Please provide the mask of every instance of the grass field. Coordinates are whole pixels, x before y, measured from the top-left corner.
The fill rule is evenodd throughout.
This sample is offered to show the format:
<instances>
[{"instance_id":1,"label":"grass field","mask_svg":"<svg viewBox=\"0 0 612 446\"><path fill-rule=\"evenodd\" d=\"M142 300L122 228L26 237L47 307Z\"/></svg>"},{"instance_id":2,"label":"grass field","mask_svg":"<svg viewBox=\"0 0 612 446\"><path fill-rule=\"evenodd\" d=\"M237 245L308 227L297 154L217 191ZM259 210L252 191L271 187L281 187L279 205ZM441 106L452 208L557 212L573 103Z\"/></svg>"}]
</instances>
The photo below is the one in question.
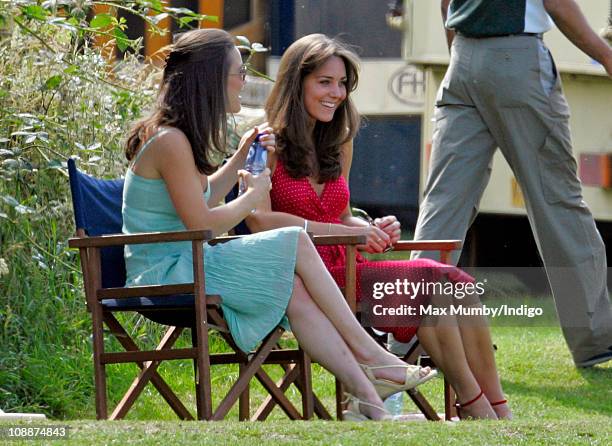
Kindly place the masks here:
<instances>
[{"instance_id":1,"label":"grass field","mask_svg":"<svg viewBox=\"0 0 612 446\"><path fill-rule=\"evenodd\" d=\"M279 444L365 444L488 444L582 444L605 445L612 444L612 364L585 370L576 370L557 327L493 327L494 341L498 347L497 358L504 387L515 414L515 420L510 422L479 422L443 423L421 422L351 423L327 422L287 422L280 411L275 410L269 421L261 423L236 422L236 410L229 414L228 421L211 423L178 422L154 389L148 389L143 400L137 402L127 420L116 422L98 422L90 420L57 420L52 422L70 425L69 441L59 440L55 444L189 444L244 445ZM162 373L193 407L193 393L191 389L191 364L184 362L164 367ZM326 371L316 368L314 374L314 388L328 408L332 410L334 381ZM421 390L442 410L442 380L438 379L423 386ZM214 371L214 387L227 388L236 372L232 367ZM112 386L126 387L129 383L127 370L119 370L119 379L110 380ZM262 394L259 385L252 384L253 410ZM408 412L416 410L410 403L404 409ZM297 402L297 395L293 392L292 399ZM89 412L84 418L93 416Z\"/></svg>"}]
</instances>

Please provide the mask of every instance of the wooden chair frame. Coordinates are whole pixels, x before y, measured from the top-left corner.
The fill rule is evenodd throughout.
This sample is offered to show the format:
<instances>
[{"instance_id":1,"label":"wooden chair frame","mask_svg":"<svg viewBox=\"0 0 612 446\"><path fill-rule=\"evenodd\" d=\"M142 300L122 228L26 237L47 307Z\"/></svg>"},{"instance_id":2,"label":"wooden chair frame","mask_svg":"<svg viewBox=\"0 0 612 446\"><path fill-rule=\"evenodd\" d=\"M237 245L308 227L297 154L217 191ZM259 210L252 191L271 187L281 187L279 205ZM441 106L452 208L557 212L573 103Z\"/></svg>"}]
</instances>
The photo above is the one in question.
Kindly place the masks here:
<instances>
[{"instance_id":1,"label":"wooden chair frame","mask_svg":"<svg viewBox=\"0 0 612 446\"><path fill-rule=\"evenodd\" d=\"M156 370L162 360L194 359L197 420L222 420L238 400L240 420L261 420L267 417L273 405L278 404L290 419L311 419L315 413L322 418L332 418L312 391L310 360L302 349L281 349L278 342L284 331L279 325L263 341L255 352L244 354L234 343L220 311L221 296L206 295L204 268L203 243L213 244L226 242L236 237L211 238L211 232L207 230L182 231L176 232L87 236L82 228L78 228L76 237L69 239L69 247L79 248L88 309L92 314L96 412L98 419L120 419L125 416L148 382L152 383L180 419L195 419ZM102 288L101 248L134 244L173 242L190 241L192 245L194 282L185 284ZM194 295L195 319L195 330L192 329L192 348L171 349L184 327L169 327L155 350L141 351L116 318L103 304L104 299L123 299L145 296L162 296L188 294ZM106 387L106 364L136 363L141 370L109 417ZM211 376L211 364L239 364L239 377L215 410L212 405ZM260 410L250 417L249 384L253 376L259 380L270 395ZM208 329L218 330L234 353L209 354ZM126 351L124 352L106 352L103 337L104 323ZM293 383L302 394L302 412L301 414L283 393ZM286 371L285 376L276 384L262 368L263 364L278 364Z\"/></svg>"}]
</instances>

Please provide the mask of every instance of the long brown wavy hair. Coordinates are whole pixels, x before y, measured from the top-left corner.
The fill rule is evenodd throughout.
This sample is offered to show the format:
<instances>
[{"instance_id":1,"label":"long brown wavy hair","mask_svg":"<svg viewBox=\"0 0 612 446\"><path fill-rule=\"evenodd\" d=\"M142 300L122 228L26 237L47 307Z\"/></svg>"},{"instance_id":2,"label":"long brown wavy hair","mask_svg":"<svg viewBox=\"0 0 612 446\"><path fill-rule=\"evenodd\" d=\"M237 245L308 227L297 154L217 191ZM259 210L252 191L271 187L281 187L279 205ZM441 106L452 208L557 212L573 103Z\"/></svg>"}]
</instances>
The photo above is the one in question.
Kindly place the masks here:
<instances>
[{"instance_id":1,"label":"long brown wavy hair","mask_svg":"<svg viewBox=\"0 0 612 446\"><path fill-rule=\"evenodd\" d=\"M358 81L359 60L357 55L344 43L335 38L330 38L322 34L312 34L301 38L292 44L281 58L276 82L266 103L265 109L270 124L277 134L277 153L291 177L298 178L315 175L320 183L339 178L341 172L341 146L353 138L358 131L360 118L350 98L350 93L356 89ZM308 127L309 117L304 104L303 89L304 78L326 62L331 56L337 56L344 61L347 77L346 87L347 97L337 109L332 120L328 123L317 121L312 132Z\"/></svg>"},{"instance_id":2,"label":"long brown wavy hair","mask_svg":"<svg viewBox=\"0 0 612 446\"><path fill-rule=\"evenodd\" d=\"M128 133L125 153L128 160L132 160L141 146L146 133L151 129L163 126L170 126L180 129L189 140L198 171L207 175L213 173L216 168L212 161L215 152L225 154L226 148L226 112L227 96L226 89L229 66L229 53L234 47L233 37L227 32L217 29L198 29L179 34L166 59L162 82L155 107L149 116L143 118L136 122Z\"/></svg>"}]
</instances>

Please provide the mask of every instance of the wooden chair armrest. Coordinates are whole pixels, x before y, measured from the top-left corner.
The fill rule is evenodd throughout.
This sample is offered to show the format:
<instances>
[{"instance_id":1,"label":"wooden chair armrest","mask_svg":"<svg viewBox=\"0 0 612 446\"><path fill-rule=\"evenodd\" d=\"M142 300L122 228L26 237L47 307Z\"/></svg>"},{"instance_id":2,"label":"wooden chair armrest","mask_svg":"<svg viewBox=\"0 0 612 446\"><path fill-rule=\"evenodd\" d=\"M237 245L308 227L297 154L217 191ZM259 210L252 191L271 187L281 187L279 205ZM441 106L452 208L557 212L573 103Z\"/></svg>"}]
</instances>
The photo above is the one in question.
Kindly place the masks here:
<instances>
[{"instance_id":1,"label":"wooden chair armrest","mask_svg":"<svg viewBox=\"0 0 612 446\"><path fill-rule=\"evenodd\" d=\"M365 244L367 239L365 235L313 235L313 241L315 245L360 245Z\"/></svg>"},{"instance_id":2,"label":"wooden chair armrest","mask_svg":"<svg viewBox=\"0 0 612 446\"><path fill-rule=\"evenodd\" d=\"M425 240L419 241L405 240L401 240L395 243L393 247L395 251L426 250L458 250L462 248L462 240ZM312 238L315 245L361 245L366 243L366 236L362 235L314 235Z\"/></svg>"},{"instance_id":3,"label":"wooden chair armrest","mask_svg":"<svg viewBox=\"0 0 612 446\"><path fill-rule=\"evenodd\" d=\"M83 248L100 247L119 246L129 244L140 244L169 242L192 241L206 241L212 239L212 231L208 230L190 230L188 231L162 232L158 232L131 234L113 234L100 236L74 237L69 239L69 246L73 248Z\"/></svg>"},{"instance_id":4,"label":"wooden chair armrest","mask_svg":"<svg viewBox=\"0 0 612 446\"><path fill-rule=\"evenodd\" d=\"M428 250L432 251L437 250L458 250L462 248L462 242L459 240L426 240L418 241L400 240L393 245L393 250L397 251Z\"/></svg>"}]
</instances>

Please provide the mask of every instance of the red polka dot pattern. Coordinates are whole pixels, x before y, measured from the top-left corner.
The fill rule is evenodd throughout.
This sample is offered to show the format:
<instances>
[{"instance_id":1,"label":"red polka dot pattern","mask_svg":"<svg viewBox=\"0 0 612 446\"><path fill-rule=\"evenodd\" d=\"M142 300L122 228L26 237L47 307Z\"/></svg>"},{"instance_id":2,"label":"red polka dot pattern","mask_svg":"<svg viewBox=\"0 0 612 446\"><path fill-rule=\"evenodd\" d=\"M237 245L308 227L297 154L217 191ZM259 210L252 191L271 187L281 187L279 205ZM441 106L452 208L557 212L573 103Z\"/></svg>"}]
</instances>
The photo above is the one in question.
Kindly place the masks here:
<instances>
[{"instance_id":1,"label":"red polka dot pattern","mask_svg":"<svg viewBox=\"0 0 612 446\"><path fill-rule=\"evenodd\" d=\"M289 213L313 221L328 223L341 223L340 216L349 201L350 195L346 180L341 176L337 179L326 183L320 196L317 195L308 178L295 179L290 176L279 159L272 177L271 203L273 211ZM417 282L421 280L436 281L449 272L449 266L428 259L388 261L368 261L358 254L357 259L357 299L361 300L361 276L364 270L369 269L368 274L376 274L377 281L392 282L399 278ZM346 259L345 248L341 246L319 246L317 249L324 263L340 287L344 286L345 279L344 272ZM418 325L408 327L376 327L387 332L391 332L398 341L407 342L417 333ZM417 307L429 301L428 295L420 295L415 298L392 304L407 304ZM470 277L457 268L451 267L452 274L447 274L451 280L469 281Z\"/></svg>"}]
</instances>

